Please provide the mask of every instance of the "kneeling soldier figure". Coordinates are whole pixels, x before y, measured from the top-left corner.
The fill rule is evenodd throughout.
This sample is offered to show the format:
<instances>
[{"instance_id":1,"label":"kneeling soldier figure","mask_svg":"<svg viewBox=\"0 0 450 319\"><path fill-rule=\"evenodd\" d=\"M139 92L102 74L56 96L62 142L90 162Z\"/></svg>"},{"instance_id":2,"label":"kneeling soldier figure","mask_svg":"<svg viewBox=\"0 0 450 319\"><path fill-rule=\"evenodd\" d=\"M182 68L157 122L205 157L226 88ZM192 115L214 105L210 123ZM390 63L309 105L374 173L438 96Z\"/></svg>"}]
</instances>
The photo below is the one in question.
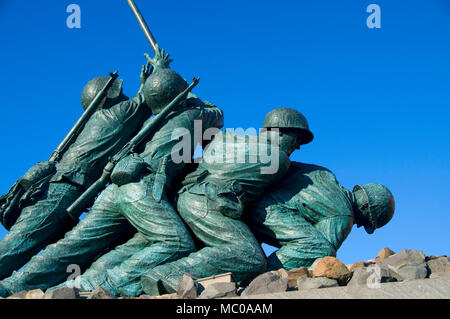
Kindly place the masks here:
<instances>
[{"instance_id":1,"label":"kneeling soldier figure","mask_svg":"<svg viewBox=\"0 0 450 319\"><path fill-rule=\"evenodd\" d=\"M246 210L243 217L259 241L280 248L268 257L268 270L276 270L282 268L289 270L294 268L311 266L315 259L327 256L336 256L337 251L349 234L354 224L359 227L364 226L367 233L372 234L374 230L387 224L393 216L395 205L392 194L385 186L378 184L357 185L350 191L341 186L333 173L324 167L308 164L293 162L285 179L269 188L261 198Z\"/></svg>"}]
</instances>

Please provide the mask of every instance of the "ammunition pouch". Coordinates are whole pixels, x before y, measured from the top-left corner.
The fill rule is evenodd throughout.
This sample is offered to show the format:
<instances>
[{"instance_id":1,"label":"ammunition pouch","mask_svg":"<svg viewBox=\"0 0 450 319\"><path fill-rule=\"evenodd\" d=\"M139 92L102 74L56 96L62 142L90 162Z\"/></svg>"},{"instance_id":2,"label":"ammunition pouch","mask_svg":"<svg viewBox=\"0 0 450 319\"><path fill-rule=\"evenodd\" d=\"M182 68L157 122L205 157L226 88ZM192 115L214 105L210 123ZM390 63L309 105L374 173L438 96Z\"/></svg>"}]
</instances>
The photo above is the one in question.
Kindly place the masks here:
<instances>
[{"instance_id":1,"label":"ammunition pouch","mask_svg":"<svg viewBox=\"0 0 450 319\"><path fill-rule=\"evenodd\" d=\"M3 226L8 230L13 226L19 217L23 208L32 205L39 200L42 195L47 189L49 182L53 175L50 170L48 171L42 171L41 174L32 174L33 179L29 178L26 183L31 182L34 178L34 183L28 186L26 190L22 185L23 178L19 179L9 191L7 194L0 197L0 220Z\"/></svg>"},{"instance_id":2,"label":"ammunition pouch","mask_svg":"<svg viewBox=\"0 0 450 319\"><path fill-rule=\"evenodd\" d=\"M25 191L28 191L32 186L41 181L52 175L56 172L56 163L52 161L48 161L44 162L40 162L27 171L25 175L19 179L19 183Z\"/></svg>"},{"instance_id":3,"label":"ammunition pouch","mask_svg":"<svg viewBox=\"0 0 450 319\"><path fill-rule=\"evenodd\" d=\"M8 230L12 227L20 215L23 208L32 204L39 198L44 190L44 186L48 183L56 171L56 163L52 161L45 162L40 162L28 170L26 174L18 180L8 192L7 194L0 197L0 220L4 227Z\"/></svg>"},{"instance_id":4,"label":"ammunition pouch","mask_svg":"<svg viewBox=\"0 0 450 319\"><path fill-rule=\"evenodd\" d=\"M206 170L200 171L202 172L195 171L187 175L183 181L182 182L182 186L187 186L191 184L194 184L202 182L208 175L208 171Z\"/></svg>"},{"instance_id":5,"label":"ammunition pouch","mask_svg":"<svg viewBox=\"0 0 450 319\"><path fill-rule=\"evenodd\" d=\"M7 194L0 197L0 216L2 225L9 231L12 226L16 221L20 214L21 210L19 206L20 199L24 193L23 189L17 181L13 186L8 192Z\"/></svg>"},{"instance_id":6,"label":"ammunition pouch","mask_svg":"<svg viewBox=\"0 0 450 319\"><path fill-rule=\"evenodd\" d=\"M116 166L115 166L111 175L111 182L119 186L125 185L129 183L137 181L141 177L143 173L147 171L151 171L150 166L137 154L133 154L118 162Z\"/></svg>"},{"instance_id":7,"label":"ammunition pouch","mask_svg":"<svg viewBox=\"0 0 450 319\"><path fill-rule=\"evenodd\" d=\"M229 181L225 182L221 181L206 181L195 184L184 186L180 192L188 191L189 193L206 196L208 204L208 209L214 210L221 213L223 215L235 219L239 219L241 216L245 206L246 201L245 198L245 192L239 182L235 181Z\"/></svg>"}]
</instances>

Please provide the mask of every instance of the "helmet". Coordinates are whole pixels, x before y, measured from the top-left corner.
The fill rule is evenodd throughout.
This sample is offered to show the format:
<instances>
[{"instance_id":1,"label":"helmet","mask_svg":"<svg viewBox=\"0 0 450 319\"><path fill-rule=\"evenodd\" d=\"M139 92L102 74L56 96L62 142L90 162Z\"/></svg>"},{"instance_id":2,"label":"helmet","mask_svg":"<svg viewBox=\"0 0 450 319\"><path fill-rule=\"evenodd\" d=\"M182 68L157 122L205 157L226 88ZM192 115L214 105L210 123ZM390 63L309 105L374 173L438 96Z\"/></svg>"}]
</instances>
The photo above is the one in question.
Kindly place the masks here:
<instances>
[{"instance_id":1,"label":"helmet","mask_svg":"<svg viewBox=\"0 0 450 319\"><path fill-rule=\"evenodd\" d=\"M188 88L188 83L176 72L168 68L156 68L148 78L145 83L143 91L144 97L147 104L155 115L161 112L165 106L169 104L170 102L187 88Z\"/></svg>"},{"instance_id":2,"label":"helmet","mask_svg":"<svg viewBox=\"0 0 450 319\"><path fill-rule=\"evenodd\" d=\"M81 100L81 103L84 110L86 110L97 95L104 87L110 78L102 76L93 79L87 83L83 89ZM121 95L122 91L123 80L116 80L108 91L107 98L111 100L117 99Z\"/></svg>"},{"instance_id":3,"label":"helmet","mask_svg":"<svg viewBox=\"0 0 450 319\"><path fill-rule=\"evenodd\" d=\"M263 128L284 128L298 130L302 138L301 143L303 144L307 144L311 142L314 138L313 134L310 130L306 119L301 113L296 110L289 108L284 107L275 109L269 112L266 116L263 123Z\"/></svg>"},{"instance_id":4,"label":"helmet","mask_svg":"<svg viewBox=\"0 0 450 319\"><path fill-rule=\"evenodd\" d=\"M372 183L371 184L361 185L356 185L353 189L359 210L369 219L370 225L364 225L365 229L369 234L373 233L375 229L379 228L387 224L393 216L395 208L395 202L392 194L387 187L380 184Z\"/></svg>"}]
</instances>

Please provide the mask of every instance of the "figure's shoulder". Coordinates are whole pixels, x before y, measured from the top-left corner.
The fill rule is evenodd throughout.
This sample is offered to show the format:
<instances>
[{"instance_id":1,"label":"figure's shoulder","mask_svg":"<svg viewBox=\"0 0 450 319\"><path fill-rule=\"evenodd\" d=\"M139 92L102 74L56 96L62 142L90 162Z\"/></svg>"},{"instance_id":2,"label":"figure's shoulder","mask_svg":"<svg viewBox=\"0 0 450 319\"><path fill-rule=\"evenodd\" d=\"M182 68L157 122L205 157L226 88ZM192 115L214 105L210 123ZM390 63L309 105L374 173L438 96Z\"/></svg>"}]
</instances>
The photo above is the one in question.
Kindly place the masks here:
<instances>
[{"instance_id":1,"label":"figure's shoulder","mask_svg":"<svg viewBox=\"0 0 450 319\"><path fill-rule=\"evenodd\" d=\"M211 102L206 100L203 100L193 93L191 92L189 92L187 97L186 100L186 105L192 107L199 106L207 108L216 109L220 110L220 108L218 106Z\"/></svg>"},{"instance_id":2,"label":"figure's shoulder","mask_svg":"<svg viewBox=\"0 0 450 319\"><path fill-rule=\"evenodd\" d=\"M191 92L189 92L186 98L186 105L191 106L204 106L204 102L196 95Z\"/></svg>"},{"instance_id":3,"label":"figure's shoulder","mask_svg":"<svg viewBox=\"0 0 450 319\"><path fill-rule=\"evenodd\" d=\"M144 102L142 101L139 102L138 98L132 98L134 99L129 99L123 100L107 108L97 110L96 113L99 116L107 116L111 117L120 118L129 116L129 114L135 112L135 110Z\"/></svg>"},{"instance_id":4,"label":"figure's shoulder","mask_svg":"<svg viewBox=\"0 0 450 319\"><path fill-rule=\"evenodd\" d=\"M292 161L291 164L292 169L296 171L300 171L304 173L319 172L325 172L330 173L334 175L328 168L319 165L313 164L305 163L294 161Z\"/></svg>"},{"instance_id":5,"label":"figure's shoulder","mask_svg":"<svg viewBox=\"0 0 450 319\"><path fill-rule=\"evenodd\" d=\"M186 98L185 105L190 108L201 107L207 107L208 105L196 95L191 92L189 92Z\"/></svg>"},{"instance_id":6,"label":"figure's shoulder","mask_svg":"<svg viewBox=\"0 0 450 319\"><path fill-rule=\"evenodd\" d=\"M335 175L332 171L325 167L318 165L298 162L292 161L290 166L289 173L290 174L302 174L302 175L326 177L336 180L336 176Z\"/></svg>"}]
</instances>

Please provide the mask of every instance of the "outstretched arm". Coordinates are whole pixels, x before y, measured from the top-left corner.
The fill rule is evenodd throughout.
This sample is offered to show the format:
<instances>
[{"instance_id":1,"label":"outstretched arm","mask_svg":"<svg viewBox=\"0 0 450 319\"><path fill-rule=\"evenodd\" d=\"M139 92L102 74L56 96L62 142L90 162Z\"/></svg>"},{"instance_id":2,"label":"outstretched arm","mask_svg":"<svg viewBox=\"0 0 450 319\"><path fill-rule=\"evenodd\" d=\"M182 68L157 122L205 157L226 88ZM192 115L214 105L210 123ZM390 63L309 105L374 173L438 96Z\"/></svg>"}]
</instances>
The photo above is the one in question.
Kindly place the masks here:
<instances>
[{"instance_id":1,"label":"outstretched arm","mask_svg":"<svg viewBox=\"0 0 450 319\"><path fill-rule=\"evenodd\" d=\"M148 62L144 65L142 65L140 76L140 87L138 91L134 97L131 99L135 102L140 105L140 104L144 103L143 89L144 89L145 82L152 72L152 70L150 62Z\"/></svg>"},{"instance_id":2,"label":"outstretched arm","mask_svg":"<svg viewBox=\"0 0 450 319\"><path fill-rule=\"evenodd\" d=\"M143 53L147 60L147 64L143 65L141 70L140 79L141 84L138 92L135 97L140 99L143 98L142 96L145 83L149 76L153 73L155 69L169 68L170 63L174 60L169 58L169 54L165 53L165 49L161 49L157 46L155 57L151 58L147 53Z\"/></svg>"},{"instance_id":3,"label":"outstretched arm","mask_svg":"<svg viewBox=\"0 0 450 319\"><path fill-rule=\"evenodd\" d=\"M150 61L146 61L148 62L144 65L142 65L140 77L140 87L138 93L139 94L143 93L143 89L146 81L153 71L153 69L151 66L151 65Z\"/></svg>"}]
</instances>

